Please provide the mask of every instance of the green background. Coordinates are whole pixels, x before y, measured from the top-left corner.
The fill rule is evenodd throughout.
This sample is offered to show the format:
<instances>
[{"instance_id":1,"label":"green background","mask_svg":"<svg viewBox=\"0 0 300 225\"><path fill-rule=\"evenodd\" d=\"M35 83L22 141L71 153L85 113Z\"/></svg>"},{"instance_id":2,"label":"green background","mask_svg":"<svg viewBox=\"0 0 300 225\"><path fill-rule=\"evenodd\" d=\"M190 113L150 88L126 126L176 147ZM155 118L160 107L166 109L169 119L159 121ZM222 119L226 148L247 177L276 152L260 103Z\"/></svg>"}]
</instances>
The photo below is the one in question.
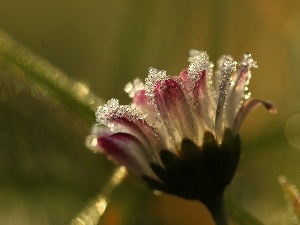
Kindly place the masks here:
<instances>
[{"instance_id":1,"label":"green background","mask_svg":"<svg viewBox=\"0 0 300 225\"><path fill-rule=\"evenodd\" d=\"M251 96L274 101L280 113L271 115L261 108L251 113L242 127L243 150L240 165L235 178L228 191L251 212L266 224L290 224L288 211L277 178L279 174L286 175L299 187L300 135L300 71L299 67L300 53L300 2L296 0L260 1L219 0L205 1L184 1L158 0L150 1L116 0L112 1L92 0L66 0L62 1L48 0L0 0L0 28L9 34L20 43L64 71L72 78L87 84L96 95L103 99L118 98L122 104L129 104L129 99L123 91L124 84L137 77L146 78L149 66L165 70L171 75L178 75L187 65L188 49L206 50L214 63L222 54L230 54L238 61L244 52L250 52L260 67L252 71L253 76L250 85ZM84 141L92 125L53 98L46 96L21 77L21 71L14 71L18 79L11 77L12 69L3 61L0 66L1 95L0 100L0 224L66 224L92 199L97 195L112 173L114 166L105 156L94 154L85 148ZM170 196L157 197L141 184L130 177L112 196L112 201L101 221L103 225L136 224L194 225L203 220L203 224L211 224L210 217L204 208L196 202L189 202Z\"/></svg>"}]
</instances>

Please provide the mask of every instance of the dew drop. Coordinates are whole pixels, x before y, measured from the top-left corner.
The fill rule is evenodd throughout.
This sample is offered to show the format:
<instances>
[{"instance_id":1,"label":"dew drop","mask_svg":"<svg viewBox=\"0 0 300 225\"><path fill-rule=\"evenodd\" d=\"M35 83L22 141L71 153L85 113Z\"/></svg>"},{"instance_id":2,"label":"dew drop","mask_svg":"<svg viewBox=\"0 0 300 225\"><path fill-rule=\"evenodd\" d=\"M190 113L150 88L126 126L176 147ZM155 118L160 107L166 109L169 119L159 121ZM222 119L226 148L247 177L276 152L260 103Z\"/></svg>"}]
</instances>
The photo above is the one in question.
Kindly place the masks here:
<instances>
[{"instance_id":1,"label":"dew drop","mask_svg":"<svg viewBox=\"0 0 300 225\"><path fill-rule=\"evenodd\" d=\"M108 120L109 115L115 112L116 112L119 107L119 100L117 99L112 98L112 99L107 102L107 103L102 106L99 106L96 111L96 120L99 125L102 124L107 126Z\"/></svg>"},{"instance_id":2,"label":"dew drop","mask_svg":"<svg viewBox=\"0 0 300 225\"><path fill-rule=\"evenodd\" d=\"M244 67L242 66L247 67L249 68L247 69L253 68L251 67L255 68L259 67L257 66L257 62L253 60L251 54L247 53L242 56L242 60L239 62L239 66Z\"/></svg>"},{"instance_id":3,"label":"dew drop","mask_svg":"<svg viewBox=\"0 0 300 225\"><path fill-rule=\"evenodd\" d=\"M127 94L128 92L129 97L133 98L136 92L141 90L145 89L145 85L144 84L141 80L137 78L138 79L136 79L132 82L127 83L124 88L124 90Z\"/></svg>"},{"instance_id":4,"label":"dew drop","mask_svg":"<svg viewBox=\"0 0 300 225\"><path fill-rule=\"evenodd\" d=\"M229 56L223 56L218 63L219 67L218 72L217 70L216 76L220 76L221 82L219 86L218 106L217 107L217 115L220 114L221 111L225 103L225 100L228 88L231 84L231 75L236 69L236 65L237 63Z\"/></svg>"},{"instance_id":5,"label":"dew drop","mask_svg":"<svg viewBox=\"0 0 300 225\"><path fill-rule=\"evenodd\" d=\"M251 54L247 53L242 56L242 60L240 61L238 65L239 67L238 71L239 77L237 77L238 87L237 85L237 90L245 89L244 90L244 99L249 99L252 93L248 92L248 88L249 82L251 78L251 73L250 69L253 68L257 68L257 62L252 59Z\"/></svg>"},{"instance_id":6,"label":"dew drop","mask_svg":"<svg viewBox=\"0 0 300 225\"><path fill-rule=\"evenodd\" d=\"M91 150L91 151L95 153L98 152L99 152L100 149L97 144L97 136L95 134L91 134L87 136L85 140L85 144L87 148Z\"/></svg>"},{"instance_id":7,"label":"dew drop","mask_svg":"<svg viewBox=\"0 0 300 225\"><path fill-rule=\"evenodd\" d=\"M199 76L203 70L211 70L213 66L213 64L209 62L209 57L207 53L203 51L198 51L193 49L189 51L189 53L190 57L188 58L189 66L187 70L188 72L188 77L194 81L198 79L199 77Z\"/></svg>"},{"instance_id":8,"label":"dew drop","mask_svg":"<svg viewBox=\"0 0 300 225\"><path fill-rule=\"evenodd\" d=\"M150 67L149 70L148 76L145 80L146 88L146 92L145 94L150 97L150 99L154 97L154 92L155 86L158 81L161 81L166 79L169 77L166 75L166 71L162 70L159 70L152 67Z\"/></svg>"}]
</instances>

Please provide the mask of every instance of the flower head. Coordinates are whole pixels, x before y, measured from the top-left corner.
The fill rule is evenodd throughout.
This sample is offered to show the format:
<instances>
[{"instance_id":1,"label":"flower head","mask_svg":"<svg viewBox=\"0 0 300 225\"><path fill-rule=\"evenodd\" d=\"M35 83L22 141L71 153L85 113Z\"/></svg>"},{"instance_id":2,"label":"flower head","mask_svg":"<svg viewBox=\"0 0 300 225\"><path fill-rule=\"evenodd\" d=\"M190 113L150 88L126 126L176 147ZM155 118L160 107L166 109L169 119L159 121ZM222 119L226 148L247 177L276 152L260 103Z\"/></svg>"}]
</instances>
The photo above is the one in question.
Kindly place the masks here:
<instances>
[{"instance_id":1,"label":"flower head","mask_svg":"<svg viewBox=\"0 0 300 225\"><path fill-rule=\"evenodd\" d=\"M152 188L190 199L198 199L205 203L209 197L218 193L222 194L224 189L230 182L235 172L239 158L240 144L238 132L243 121L249 111L258 105L262 105L270 111L275 112L275 107L269 102L257 99L250 99L250 94L247 87L251 74L250 68L257 68L256 62L252 59L250 54L245 54L239 63L235 62L230 56L222 56L218 63L217 70L213 73L213 65L205 51L190 50L189 65L187 69L182 71L179 76L168 76L165 71L149 68L149 74L144 83L137 79L126 85L125 90L133 100L131 105L120 105L118 99L112 99L97 109L96 116L98 125L105 125L96 127L92 134L97 138L97 150L101 150L116 162L126 167L131 173L144 180Z\"/></svg>"}]
</instances>

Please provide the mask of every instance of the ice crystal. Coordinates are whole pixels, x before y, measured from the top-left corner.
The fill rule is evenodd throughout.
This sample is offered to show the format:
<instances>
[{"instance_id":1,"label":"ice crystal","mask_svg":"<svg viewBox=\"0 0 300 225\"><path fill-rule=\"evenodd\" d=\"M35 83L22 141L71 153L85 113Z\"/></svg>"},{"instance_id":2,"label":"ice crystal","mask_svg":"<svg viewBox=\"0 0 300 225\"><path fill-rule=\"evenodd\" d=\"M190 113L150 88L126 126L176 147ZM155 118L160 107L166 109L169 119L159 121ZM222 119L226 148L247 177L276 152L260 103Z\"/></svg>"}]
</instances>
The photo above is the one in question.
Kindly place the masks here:
<instances>
[{"instance_id":1,"label":"ice crystal","mask_svg":"<svg viewBox=\"0 0 300 225\"><path fill-rule=\"evenodd\" d=\"M132 82L127 83L125 86L124 91L128 94L130 98L133 98L136 92L141 90L145 89L145 85L144 84L141 80L137 78L138 79L136 79Z\"/></svg>"},{"instance_id":2,"label":"ice crystal","mask_svg":"<svg viewBox=\"0 0 300 225\"><path fill-rule=\"evenodd\" d=\"M148 76L145 80L146 90L146 95L150 97L150 104L151 103L153 103L152 99L153 101L155 86L158 81L161 81L168 78L166 74L166 71L162 70L159 70L152 67L150 67L148 71L149 71Z\"/></svg>"}]
</instances>

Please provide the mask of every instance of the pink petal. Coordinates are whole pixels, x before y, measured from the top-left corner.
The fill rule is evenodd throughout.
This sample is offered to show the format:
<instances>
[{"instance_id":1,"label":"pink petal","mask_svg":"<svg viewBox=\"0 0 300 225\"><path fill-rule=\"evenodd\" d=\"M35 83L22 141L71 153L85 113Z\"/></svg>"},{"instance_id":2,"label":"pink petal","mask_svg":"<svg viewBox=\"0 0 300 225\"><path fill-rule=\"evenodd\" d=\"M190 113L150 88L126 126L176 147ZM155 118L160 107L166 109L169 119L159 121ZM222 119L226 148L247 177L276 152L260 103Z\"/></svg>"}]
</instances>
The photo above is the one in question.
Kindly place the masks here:
<instances>
[{"instance_id":1,"label":"pink petal","mask_svg":"<svg viewBox=\"0 0 300 225\"><path fill-rule=\"evenodd\" d=\"M157 82L154 92L154 97L157 107L164 122L168 130L170 135L173 136L175 141L181 140L183 138L190 138L194 140L195 130L195 123L193 117L193 113L189 104L186 97L184 92L180 86L179 81L172 78L170 78L163 81Z\"/></svg>"},{"instance_id":2,"label":"pink petal","mask_svg":"<svg viewBox=\"0 0 300 225\"><path fill-rule=\"evenodd\" d=\"M212 98L212 92L209 86L209 82L207 76L207 72L208 71L204 70L199 78L196 82L195 85L193 92L194 98L194 105L197 113L197 117L198 123L199 123L203 126L199 129L205 130L204 129L212 130L214 126L214 122L215 118L213 115L215 114L215 109L216 107L215 102Z\"/></svg>"},{"instance_id":3,"label":"pink petal","mask_svg":"<svg viewBox=\"0 0 300 225\"><path fill-rule=\"evenodd\" d=\"M270 102L258 99L250 99L246 101L245 101L240 109L236 115L233 127L233 134L237 134L243 122L250 111L255 108L261 105L265 107L269 112L273 114L277 113L277 108Z\"/></svg>"},{"instance_id":4,"label":"pink petal","mask_svg":"<svg viewBox=\"0 0 300 225\"><path fill-rule=\"evenodd\" d=\"M151 124L156 122L156 115L155 110L153 104L149 104L149 99L147 95L146 97L146 92L143 88L143 90L136 91L133 98L134 107L138 109L138 110L142 110L146 112L147 114L147 118Z\"/></svg>"},{"instance_id":5,"label":"pink petal","mask_svg":"<svg viewBox=\"0 0 300 225\"><path fill-rule=\"evenodd\" d=\"M146 95L145 94L146 91L144 90L140 90L138 91L134 94L133 101L136 106L141 106L139 107L144 108L142 107L148 105L147 102L148 100Z\"/></svg>"},{"instance_id":6,"label":"pink petal","mask_svg":"<svg viewBox=\"0 0 300 225\"><path fill-rule=\"evenodd\" d=\"M180 74L179 76L182 81L190 81L190 80L188 76L188 71L187 70L183 70Z\"/></svg>"},{"instance_id":7,"label":"pink petal","mask_svg":"<svg viewBox=\"0 0 300 225\"><path fill-rule=\"evenodd\" d=\"M154 149L158 151L164 148L165 148L164 142L159 132L153 127L145 120L140 118L136 118L133 122L129 116L129 118L125 117L121 117L119 118L115 118L111 120L116 125L120 126L122 130L135 136L148 148L146 149Z\"/></svg>"},{"instance_id":8,"label":"pink petal","mask_svg":"<svg viewBox=\"0 0 300 225\"><path fill-rule=\"evenodd\" d=\"M245 95L249 95L246 97L249 98L251 93L247 93L247 86L251 77L251 72L250 70L253 66L253 68L257 68L256 62L251 58L251 54L244 54L243 58L242 59L240 63L239 61L239 66L237 75L233 85L229 93L228 92L228 97L226 111L226 119L227 117L229 127L233 127L234 118L240 105L241 100L245 99Z\"/></svg>"},{"instance_id":9,"label":"pink petal","mask_svg":"<svg viewBox=\"0 0 300 225\"><path fill-rule=\"evenodd\" d=\"M157 150L165 148L164 142L162 138L160 133L154 127L150 125L144 117L145 116L136 110L129 106L123 106L118 104L118 100L113 99L103 106L99 107L96 113L96 116L98 124L102 124L112 128L112 132L122 132L131 134L139 139L148 149L152 148Z\"/></svg>"},{"instance_id":10,"label":"pink petal","mask_svg":"<svg viewBox=\"0 0 300 225\"><path fill-rule=\"evenodd\" d=\"M145 147L137 138L132 135L125 133L116 133L109 136L99 136L97 140L98 140L98 144L103 150L106 153L117 163L124 166L128 169L134 174L140 177L142 175L151 175L153 174L151 169L149 163L153 162L157 162L156 158L155 153L151 154L147 151L146 151Z\"/></svg>"}]
</instances>

